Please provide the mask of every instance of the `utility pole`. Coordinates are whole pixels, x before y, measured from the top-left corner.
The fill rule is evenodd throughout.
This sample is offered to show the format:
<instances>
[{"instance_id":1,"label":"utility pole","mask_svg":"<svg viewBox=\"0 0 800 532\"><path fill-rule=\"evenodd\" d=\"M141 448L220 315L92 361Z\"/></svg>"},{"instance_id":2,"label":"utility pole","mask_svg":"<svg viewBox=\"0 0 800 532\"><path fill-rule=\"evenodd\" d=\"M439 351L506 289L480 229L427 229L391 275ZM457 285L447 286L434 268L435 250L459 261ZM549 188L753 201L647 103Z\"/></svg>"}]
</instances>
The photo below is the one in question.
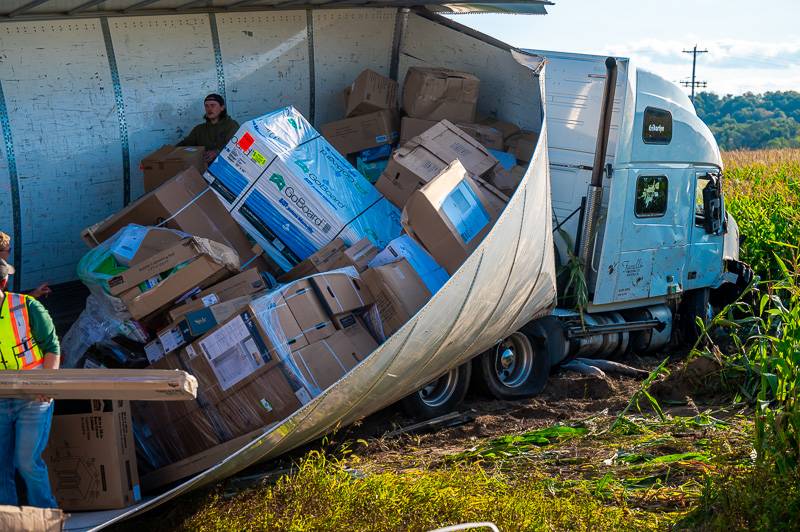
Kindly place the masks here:
<instances>
[{"instance_id":1,"label":"utility pole","mask_svg":"<svg viewBox=\"0 0 800 532\"><path fill-rule=\"evenodd\" d=\"M692 50L683 50L683 53L692 54L693 58L691 81L682 81L681 84L687 87L691 87L691 100L694 104L695 94L695 88L698 87L703 88L707 87L707 81L696 81L696 67L697 55L703 53L708 53L708 50L698 50L696 44Z\"/></svg>"}]
</instances>

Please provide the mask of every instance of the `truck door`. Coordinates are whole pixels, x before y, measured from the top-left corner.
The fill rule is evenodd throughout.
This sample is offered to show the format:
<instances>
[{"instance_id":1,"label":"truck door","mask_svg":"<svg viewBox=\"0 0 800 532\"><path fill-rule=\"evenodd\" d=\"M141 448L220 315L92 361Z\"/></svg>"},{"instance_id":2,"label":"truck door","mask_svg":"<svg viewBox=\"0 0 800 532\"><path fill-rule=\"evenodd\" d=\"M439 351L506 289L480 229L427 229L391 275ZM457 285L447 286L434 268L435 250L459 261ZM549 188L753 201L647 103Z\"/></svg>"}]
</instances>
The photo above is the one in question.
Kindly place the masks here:
<instances>
[{"instance_id":1,"label":"truck door","mask_svg":"<svg viewBox=\"0 0 800 532\"><path fill-rule=\"evenodd\" d=\"M601 263L595 266L598 274L593 304L617 303L666 296L670 285L676 286L681 282L689 248L689 233L692 216L692 192L694 173L684 168L655 168L631 169L615 172L613 180L614 193L622 193L616 202L613 197L608 210L605 241L612 246L603 251ZM619 235L616 242L610 241L610 235Z\"/></svg>"},{"instance_id":2,"label":"truck door","mask_svg":"<svg viewBox=\"0 0 800 532\"><path fill-rule=\"evenodd\" d=\"M724 233L723 221L725 217L721 188L721 176L718 172L700 171L695 173L692 193L694 209L692 214L691 233L691 250L683 282L684 290L714 286L721 274Z\"/></svg>"}]
</instances>

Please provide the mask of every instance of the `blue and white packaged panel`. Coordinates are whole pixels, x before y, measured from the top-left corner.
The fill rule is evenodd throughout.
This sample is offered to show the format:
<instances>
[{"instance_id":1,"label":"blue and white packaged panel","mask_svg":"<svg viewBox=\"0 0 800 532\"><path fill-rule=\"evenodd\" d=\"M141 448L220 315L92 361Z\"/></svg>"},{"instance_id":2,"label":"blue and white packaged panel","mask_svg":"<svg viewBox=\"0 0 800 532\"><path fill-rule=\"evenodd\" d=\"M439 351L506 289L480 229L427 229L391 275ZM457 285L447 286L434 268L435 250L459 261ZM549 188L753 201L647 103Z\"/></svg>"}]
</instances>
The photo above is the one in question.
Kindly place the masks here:
<instances>
[{"instance_id":1,"label":"blue and white packaged panel","mask_svg":"<svg viewBox=\"0 0 800 532\"><path fill-rule=\"evenodd\" d=\"M244 124L209 168L205 176L226 202L234 217L262 246L280 266L286 269L309 256L338 236L350 245L365 237L382 248L401 233L400 211L382 198L381 194L292 107L287 107Z\"/></svg>"}]
</instances>

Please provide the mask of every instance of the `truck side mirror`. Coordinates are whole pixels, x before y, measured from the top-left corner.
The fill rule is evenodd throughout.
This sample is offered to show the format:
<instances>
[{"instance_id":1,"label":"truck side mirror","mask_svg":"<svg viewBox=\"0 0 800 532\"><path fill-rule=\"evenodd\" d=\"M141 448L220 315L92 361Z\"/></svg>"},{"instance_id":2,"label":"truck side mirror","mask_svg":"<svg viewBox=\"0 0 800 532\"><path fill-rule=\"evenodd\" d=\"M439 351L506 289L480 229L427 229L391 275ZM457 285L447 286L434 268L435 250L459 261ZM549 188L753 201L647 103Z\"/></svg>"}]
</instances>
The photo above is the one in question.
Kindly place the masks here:
<instances>
[{"instance_id":1,"label":"truck side mirror","mask_svg":"<svg viewBox=\"0 0 800 532\"><path fill-rule=\"evenodd\" d=\"M703 201L705 214L703 223L706 234L721 234L723 221L722 218L722 194L719 177L711 174L711 180L707 186L703 189Z\"/></svg>"}]
</instances>

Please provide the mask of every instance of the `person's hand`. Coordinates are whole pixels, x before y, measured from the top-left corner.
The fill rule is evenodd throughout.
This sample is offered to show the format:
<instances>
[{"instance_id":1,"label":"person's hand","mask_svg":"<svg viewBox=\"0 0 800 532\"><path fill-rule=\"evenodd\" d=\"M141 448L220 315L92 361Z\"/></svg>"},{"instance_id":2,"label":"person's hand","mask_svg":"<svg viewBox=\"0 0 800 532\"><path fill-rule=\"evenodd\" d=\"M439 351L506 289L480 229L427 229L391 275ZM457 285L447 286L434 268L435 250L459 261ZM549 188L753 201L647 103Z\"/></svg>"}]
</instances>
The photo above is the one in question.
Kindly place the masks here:
<instances>
[{"instance_id":1,"label":"person's hand","mask_svg":"<svg viewBox=\"0 0 800 532\"><path fill-rule=\"evenodd\" d=\"M219 152L218 150L209 150L204 152L204 159L207 164L211 163L217 156Z\"/></svg>"},{"instance_id":2,"label":"person's hand","mask_svg":"<svg viewBox=\"0 0 800 532\"><path fill-rule=\"evenodd\" d=\"M46 297L53 293L53 290L45 282L36 287L36 289L31 291L31 295L37 299L42 299L40 298Z\"/></svg>"}]
</instances>

